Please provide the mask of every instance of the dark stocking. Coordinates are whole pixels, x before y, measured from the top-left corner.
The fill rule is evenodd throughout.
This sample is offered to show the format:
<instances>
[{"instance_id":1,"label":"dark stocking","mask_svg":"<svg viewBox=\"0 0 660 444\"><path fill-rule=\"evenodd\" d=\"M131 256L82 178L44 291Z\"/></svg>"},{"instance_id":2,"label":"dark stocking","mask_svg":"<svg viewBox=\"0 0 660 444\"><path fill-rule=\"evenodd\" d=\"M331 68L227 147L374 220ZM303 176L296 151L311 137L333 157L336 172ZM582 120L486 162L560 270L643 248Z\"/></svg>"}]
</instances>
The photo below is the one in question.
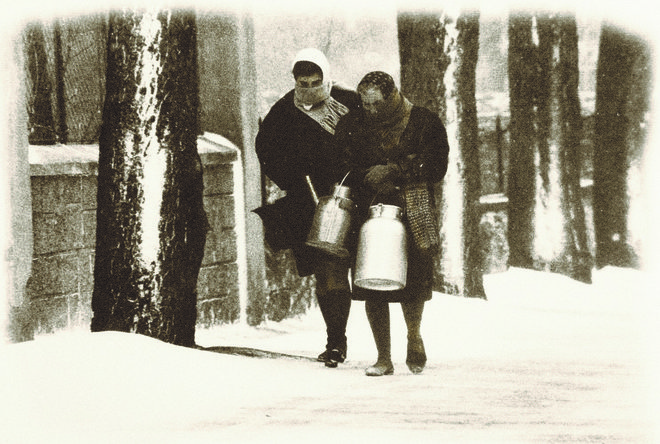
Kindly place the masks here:
<instances>
[{"instance_id":1,"label":"dark stocking","mask_svg":"<svg viewBox=\"0 0 660 444\"><path fill-rule=\"evenodd\" d=\"M412 373L421 373L424 368L427 359L423 341L421 335L421 323L424 306L425 301L416 301L414 302L402 302L401 305L407 327L407 354L406 363Z\"/></svg>"},{"instance_id":2,"label":"dark stocking","mask_svg":"<svg viewBox=\"0 0 660 444\"><path fill-rule=\"evenodd\" d=\"M368 300L365 303L366 314L372 331L378 354L377 362L366 370L367 376L380 376L393 373L393 366L391 360L391 346L389 306L387 302Z\"/></svg>"}]
</instances>

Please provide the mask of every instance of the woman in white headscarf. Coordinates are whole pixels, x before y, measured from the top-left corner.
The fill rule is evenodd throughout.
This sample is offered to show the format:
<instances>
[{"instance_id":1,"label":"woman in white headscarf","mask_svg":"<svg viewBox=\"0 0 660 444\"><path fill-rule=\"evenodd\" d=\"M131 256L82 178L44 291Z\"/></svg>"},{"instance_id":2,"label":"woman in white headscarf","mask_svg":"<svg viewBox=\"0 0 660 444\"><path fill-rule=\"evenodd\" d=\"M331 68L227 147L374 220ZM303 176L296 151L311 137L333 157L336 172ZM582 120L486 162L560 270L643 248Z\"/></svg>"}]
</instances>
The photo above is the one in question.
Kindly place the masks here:
<instances>
[{"instance_id":1,"label":"woman in white headscarf","mask_svg":"<svg viewBox=\"0 0 660 444\"><path fill-rule=\"evenodd\" d=\"M295 87L275 103L263 120L256 139L256 150L261 166L261 171L286 193L286 197L255 210L263 219L266 240L273 250L292 249L300 277L315 274L317 299L326 325L327 341L325 350L317 358L331 368L345 360L347 350L346 327L351 301L347 260L323 254L305 245L306 238L312 223L315 206L306 177L308 176L318 196L331 195L334 184L342 180L339 175L342 151L333 143L335 128L340 118L359 106L359 99L356 92L334 85L330 77L329 64L324 54L315 48L307 48L300 51L293 60L292 71L295 82Z\"/></svg>"}]
</instances>

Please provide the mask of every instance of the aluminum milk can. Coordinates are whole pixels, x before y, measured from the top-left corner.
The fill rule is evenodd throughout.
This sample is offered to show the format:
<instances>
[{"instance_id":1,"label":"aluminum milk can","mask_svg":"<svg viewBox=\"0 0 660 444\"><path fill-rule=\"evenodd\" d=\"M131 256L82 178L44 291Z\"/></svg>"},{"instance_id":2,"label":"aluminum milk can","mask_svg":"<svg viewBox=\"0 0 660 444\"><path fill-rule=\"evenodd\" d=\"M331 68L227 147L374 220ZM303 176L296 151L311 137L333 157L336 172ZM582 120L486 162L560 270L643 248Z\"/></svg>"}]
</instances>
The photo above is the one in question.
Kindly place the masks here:
<instances>
[{"instance_id":1,"label":"aluminum milk can","mask_svg":"<svg viewBox=\"0 0 660 444\"><path fill-rule=\"evenodd\" d=\"M404 288L406 284L407 266L407 240L405 228L401 220L403 211L399 206L379 204L369 207L369 218L360 229L357 251L354 278L354 285L367 289L384 291L397 290Z\"/></svg>"},{"instance_id":2,"label":"aluminum milk can","mask_svg":"<svg viewBox=\"0 0 660 444\"><path fill-rule=\"evenodd\" d=\"M332 196L320 197L318 202L310 230L307 237L306 245L319 249L329 254L344 258L350 256L345 244L350 230L352 213L354 209L354 204L350 197L350 188L339 184L335 184Z\"/></svg>"}]
</instances>

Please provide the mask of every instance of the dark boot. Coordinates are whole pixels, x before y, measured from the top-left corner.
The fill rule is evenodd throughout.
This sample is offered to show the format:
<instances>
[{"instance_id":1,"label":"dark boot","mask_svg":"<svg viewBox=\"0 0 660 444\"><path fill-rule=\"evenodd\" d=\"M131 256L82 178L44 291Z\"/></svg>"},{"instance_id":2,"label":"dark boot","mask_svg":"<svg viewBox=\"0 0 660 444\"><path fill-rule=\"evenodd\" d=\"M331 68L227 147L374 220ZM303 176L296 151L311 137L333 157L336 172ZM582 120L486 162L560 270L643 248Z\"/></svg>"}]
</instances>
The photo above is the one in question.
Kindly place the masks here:
<instances>
[{"instance_id":1,"label":"dark boot","mask_svg":"<svg viewBox=\"0 0 660 444\"><path fill-rule=\"evenodd\" d=\"M407 336L407 354L406 363L409 369L413 373L418 374L422 372L426 364L427 358L423 341L420 330L422 317L424 306L424 301L417 301L413 302L402 302L401 305L408 331Z\"/></svg>"},{"instance_id":2,"label":"dark boot","mask_svg":"<svg viewBox=\"0 0 660 444\"><path fill-rule=\"evenodd\" d=\"M347 343L346 330L351 302L351 296L349 291L336 290L326 293L317 293L317 298L326 327L327 339L326 350L318 356L317 360L324 362L329 367L337 367L337 364L345 361L347 350Z\"/></svg>"},{"instance_id":3,"label":"dark boot","mask_svg":"<svg viewBox=\"0 0 660 444\"><path fill-rule=\"evenodd\" d=\"M316 296L326 326L327 340L325 351L318 356L317 360L323 362L329 367L337 367L338 363L344 362L347 351L346 329L351 303L351 295L348 277L348 266L346 262L332 257L323 255L318 258L315 271L316 283Z\"/></svg>"},{"instance_id":4,"label":"dark boot","mask_svg":"<svg viewBox=\"0 0 660 444\"><path fill-rule=\"evenodd\" d=\"M372 331L378 353L378 358L375 364L367 368L365 372L367 376L380 376L393 374L393 365L391 359L390 315L389 314L389 306L387 302L368 300L365 303L366 314Z\"/></svg>"}]
</instances>

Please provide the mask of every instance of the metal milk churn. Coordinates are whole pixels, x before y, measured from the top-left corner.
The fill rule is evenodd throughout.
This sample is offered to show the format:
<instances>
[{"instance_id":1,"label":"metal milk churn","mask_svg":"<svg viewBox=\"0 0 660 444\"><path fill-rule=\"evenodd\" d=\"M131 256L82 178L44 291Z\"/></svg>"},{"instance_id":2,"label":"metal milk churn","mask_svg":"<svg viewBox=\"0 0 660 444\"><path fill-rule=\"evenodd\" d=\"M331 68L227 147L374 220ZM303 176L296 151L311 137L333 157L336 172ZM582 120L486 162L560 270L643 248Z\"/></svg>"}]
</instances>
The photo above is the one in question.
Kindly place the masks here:
<instances>
[{"instance_id":1,"label":"metal milk churn","mask_svg":"<svg viewBox=\"0 0 660 444\"><path fill-rule=\"evenodd\" d=\"M350 230L351 222L351 216L354 208L354 204L350 197L350 188L339 184L335 184L332 196L319 197L318 202L310 230L307 238L306 245L319 249L329 254L344 258L350 256L345 244Z\"/></svg>"},{"instance_id":2,"label":"metal milk churn","mask_svg":"<svg viewBox=\"0 0 660 444\"><path fill-rule=\"evenodd\" d=\"M369 218L360 229L354 276L354 284L366 289L386 291L403 289L406 285L407 265L407 241L405 228L401 220L403 211L399 206L378 204L370 207L369 212Z\"/></svg>"}]
</instances>

